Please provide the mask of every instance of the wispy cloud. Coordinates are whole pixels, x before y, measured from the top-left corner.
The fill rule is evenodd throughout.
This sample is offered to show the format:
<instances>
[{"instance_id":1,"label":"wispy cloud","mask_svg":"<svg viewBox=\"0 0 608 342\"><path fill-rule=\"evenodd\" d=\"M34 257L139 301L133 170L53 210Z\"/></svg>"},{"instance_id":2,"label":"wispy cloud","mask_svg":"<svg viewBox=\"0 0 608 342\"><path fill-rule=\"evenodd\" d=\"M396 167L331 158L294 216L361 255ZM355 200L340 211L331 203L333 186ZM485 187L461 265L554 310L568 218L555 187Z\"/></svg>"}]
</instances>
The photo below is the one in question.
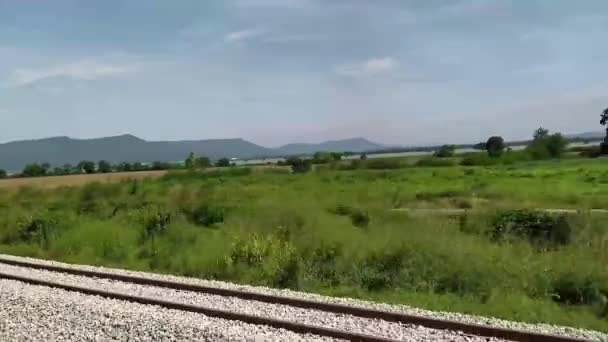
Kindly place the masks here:
<instances>
[{"instance_id":1,"label":"wispy cloud","mask_svg":"<svg viewBox=\"0 0 608 342\"><path fill-rule=\"evenodd\" d=\"M399 67L399 63L395 59L388 57L385 58L376 58L360 63L345 65L336 68L337 73L344 76L355 77L373 77L393 74Z\"/></svg>"},{"instance_id":2,"label":"wispy cloud","mask_svg":"<svg viewBox=\"0 0 608 342\"><path fill-rule=\"evenodd\" d=\"M9 86L18 87L33 84L44 80L58 77L62 77L77 80L94 80L118 76L128 74L136 71L140 67L136 64L128 64L110 63L90 61L82 61L43 68L19 68L12 71L8 82Z\"/></svg>"},{"instance_id":3,"label":"wispy cloud","mask_svg":"<svg viewBox=\"0 0 608 342\"><path fill-rule=\"evenodd\" d=\"M323 37L319 35L301 34L294 34L290 35L281 35L269 37L264 39L263 42L272 44L293 43L302 42L319 41L327 39L327 37Z\"/></svg>"},{"instance_id":4,"label":"wispy cloud","mask_svg":"<svg viewBox=\"0 0 608 342\"><path fill-rule=\"evenodd\" d=\"M511 0L488 1L486 0L462 0L454 4L450 4L440 8L438 12L439 14L451 16L466 17L493 16L497 16L506 14L510 12L513 5Z\"/></svg>"},{"instance_id":5,"label":"wispy cloud","mask_svg":"<svg viewBox=\"0 0 608 342\"><path fill-rule=\"evenodd\" d=\"M225 41L228 42L235 42L242 41L257 37L262 35L266 32L265 31L261 29L248 29L239 31L232 32L230 33L225 36Z\"/></svg>"}]
</instances>

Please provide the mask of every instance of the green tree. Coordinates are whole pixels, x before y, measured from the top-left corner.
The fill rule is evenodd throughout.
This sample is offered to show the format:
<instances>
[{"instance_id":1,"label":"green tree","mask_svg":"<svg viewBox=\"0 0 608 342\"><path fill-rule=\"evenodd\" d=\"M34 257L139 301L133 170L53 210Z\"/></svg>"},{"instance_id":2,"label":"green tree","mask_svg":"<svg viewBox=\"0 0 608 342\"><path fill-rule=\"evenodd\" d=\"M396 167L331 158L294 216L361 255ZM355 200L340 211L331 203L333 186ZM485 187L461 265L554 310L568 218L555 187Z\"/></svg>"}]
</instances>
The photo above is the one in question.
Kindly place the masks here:
<instances>
[{"instance_id":1,"label":"green tree","mask_svg":"<svg viewBox=\"0 0 608 342\"><path fill-rule=\"evenodd\" d=\"M293 173L306 173L310 171L311 169L311 160L305 160L301 158L297 157L291 157L286 160L286 164L291 166Z\"/></svg>"},{"instance_id":2,"label":"green tree","mask_svg":"<svg viewBox=\"0 0 608 342\"><path fill-rule=\"evenodd\" d=\"M545 138L546 140L545 145L548 151L549 151L549 155L553 158L560 158L565 151L568 144L567 139L563 137L560 133L555 133L550 135Z\"/></svg>"},{"instance_id":3,"label":"green tree","mask_svg":"<svg viewBox=\"0 0 608 342\"><path fill-rule=\"evenodd\" d=\"M44 167L46 163L44 164L32 163L34 164L29 164L25 166L21 174L22 177L37 177L44 176L48 170L49 169Z\"/></svg>"},{"instance_id":4,"label":"green tree","mask_svg":"<svg viewBox=\"0 0 608 342\"><path fill-rule=\"evenodd\" d=\"M452 157L454 156L456 147L453 145L442 145L439 150L437 150L434 154L435 157L444 158Z\"/></svg>"},{"instance_id":5,"label":"green tree","mask_svg":"<svg viewBox=\"0 0 608 342\"><path fill-rule=\"evenodd\" d=\"M368 158L367 154L363 153L360 155L360 160L367 160Z\"/></svg>"},{"instance_id":6,"label":"green tree","mask_svg":"<svg viewBox=\"0 0 608 342\"><path fill-rule=\"evenodd\" d=\"M174 168L174 165L164 162L156 161L152 163L151 168L153 170L168 170Z\"/></svg>"},{"instance_id":7,"label":"green tree","mask_svg":"<svg viewBox=\"0 0 608 342\"><path fill-rule=\"evenodd\" d=\"M194 164L195 168L206 168L212 165L209 158L207 157L198 157L197 159L196 157Z\"/></svg>"},{"instance_id":8,"label":"green tree","mask_svg":"<svg viewBox=\"0 0 608 342\"><path fill-rule=\"evenodd\" d=\"M490 157L496 158L501 156L506 146L502 137L498 136L491 136L486 143L486 149Z\"/></svg>"},{"instance_id":9,"label":"green tree","mask_svg":"<svg viewBox=\"0 0 608 342\"><path fill-rule=\"evenodd\" d=\"M6 171L7 170L1 169L0 170L0 179L3 179L7 177L8 175Z\"/></svg>"},{"instance_id":10,"label":"green tree","mask_svg":"<svg viewBox=\"0 0 608 342\"><path fill-rule=\"evenodd\" d=\"M195 166L196 157L194 153L192 152L190 152L190 153L184 164L187 169L193 169Z\"/></svg>"},{"instance_id":11,"label":"green tree","mask_svg":"<svg viewBox=\"0 0 608 342\"><path fill-rule=\"evenodd\" d=\"M600 123L601 125L606 126L606 135L603 142L601 143L600 148L600 153L603 154L608 154L608 108L606 108L601 114L601 118Z\"/></svg>"},{"instance_id":12,"label":"green tree","mask_svg":"<svg viewBox=\"0 0 608 342\"><path fill-rule=\"evenodd\" d=\"M332 158L335 161L339 161L343 159L344 153L338 152L331 152L330 154Z\"/></svg>"},{"instance_id":13,"label":"green tree","mask_svg":"<svg viewBox=\"0 0 608 342\"><path fill-rule=\"evenodd\" d=\"M81 161L78 165L78 169L87 174L91 174L95 173L95 163L92 161Z\"/></svg>"},{"instance_id":14,"label":"green tree","mask_svg":"<svg viewBox=\"0 0 608 342\"><path fill-rule=\"evenodd\" d=\"M540 141L548 137L549 135L549 130L546 129L542 127L539 127L534 133L533 137L533 141Z\"/></svg>"},{"instance_id":15,"label":"green tree","mask_svg":"<svg viewBox=\"0 0 608 342\"><path fill-rule=\"evenodd\" d=\"M63 168L59 167L55 167L52 172L53 175L58 176L65 175L64 170Z\"/></svg>"},{"instance_id":16,"label":"green tree","mask_svg":"<svg viewBox=\"0 0 608 342\"><path fill-rule=\"evenodd\" d=\"M525 150L535 159L560 158L565 151L568 144L568 140L559 133L549 134L548 130L539 127L534 133L534 140Z\"/></svg>"},{"instance_id":17,"label":"green tree","mask_svg":"<svg viewBox=\"0 0 608 342\"><path fill-rule=\"evenodd\" d=\"M103 173L108 173L112 172L112 168L111 164L108 161L102 160L98 162L98 166L97 168L98 172Z\"/></svg>"},{"instance_id":18,"label":"green tree","mask_svg":"<svg viewBox=\"0 0 608 342\"><path fill-rule=\"evenodd\" d=\"M133 171L133 167L131 163L127 162L123 162L117 165L116 164L115 170L118 172L129 172Z\"/></svg>"},{"instance_id":19,"label":"green tree","mask_svg":"<svg viewBox=\"0 0 608 342\"><path fill-rule=\"evenodd\" d=\"M140 162L135 162L134 164L133 162L132 169L134 171L144 171L148 170L148 167L142 163Z\"/></svg>"},{"instance_id":20,"label":"green tree","mask_svg":"<svg viewBox=\"0 0 608 342\"><path fill-rule=\"evenodd\" d=\"M218 160L217 161L215 164L216 167L226 167L230 166L230 160L227 158L222 158Z\"/></svg>"},{"instance_id":21,"label":"green tree","mask_svg":"<svg viewBox=\"0 0 608 342\"><path fill-rule=\"evenodd\" d=\"M68 163L69 164L64 164L62 168L62 174L64 175L68 175L73 173L73 167L72 165Z\"/></svg>"},{"instance_id":22,"label":"green tree","mask_svg":"<svg viewBox=\"0 0 608 342\"><path fill-rule=\"evenodd\" d=\"M314 154L312 160L310 161L314 164L324 164L329 163L334 160L334 156L329 152L319 151Z\"/></svg>"}]
</instances>

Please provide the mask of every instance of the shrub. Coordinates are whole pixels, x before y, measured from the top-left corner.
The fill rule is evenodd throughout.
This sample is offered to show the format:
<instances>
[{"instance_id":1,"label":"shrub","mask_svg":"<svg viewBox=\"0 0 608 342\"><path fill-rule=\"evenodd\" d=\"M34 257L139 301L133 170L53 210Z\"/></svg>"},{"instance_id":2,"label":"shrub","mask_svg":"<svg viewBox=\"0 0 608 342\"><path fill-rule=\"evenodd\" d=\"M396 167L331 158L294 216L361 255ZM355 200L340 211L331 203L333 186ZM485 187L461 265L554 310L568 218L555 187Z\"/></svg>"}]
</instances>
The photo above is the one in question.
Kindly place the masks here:
<instances>
[{"instance_id":1,"label":"shrub","mask_svg":"<svg viewBox=\"0 0 608 342\"><path fill-rule=\"evenodd\" d=\"M555 246L568 244L571 241L572 229L565 215L552 215L548 213L538 211L522 210L515 210L501 213L494 220L492 233L492 239L496 241L512 237L526 239L530 242L536 245L547 246Z\"/></svg>"},{"instance_id":2,"label":"shrub","mask_svg":"<svg viewBox=\"0 0 608 342\"><path fill-rule=\"evenodd\" d=\"M593 147L586 147L576 150L574 148L570 150L579 152L579 156L589 158L597 158L601 156L602 154L600 147L596 146L591 146Z\"/></svg>"},{"instance_id":3,"label":"shrub","mask_svg":"<svg viewBox=\"0 0 608 342\"><path fill-rule=\"evenodd\" d=\"M233 243L228 260L228 267L234 272L249 273L252 278L257 282L271 286L285 288L297 288L299 281L299 264L298 255L295 247L288 242L277 239L271 236L262 238L254 234L245 239L238 239Z\"/></svg>"},{"instance_id":4,"label":"shrub","mask_svg":"<svg viewBox=\"0 0 608 342\"><path fill-rule=\"evenodd\" d=\"M218 160L217 160L215 164L216 167L229 167L230 165L230 160L227 158L222 158Z\"/></svg>"},{"instance_id":5,"label":"shrub","mask_svg":"<svg viewBox=\"0 0 608 342\"><path fill-rule=\"evenodd\" d=\"M293 174L294 173L306 173L310 171L312 167L312 162L309 160L305 160L301 158L295 157L291 157L287 159L286 163L291 166Z\"/></svg>"},{"instance_id":6,"label":"shrub","mask_svg":"<svg viewBox=\"0 0 608 342\"><path fill-rule=\"evenodd\" d=\"M216 207L210 206L205 204L200 206L189 212L187 214L191 222L197 225L205 226L206 227L210 227L218 223L223 223L225 218L226 208L222 207Z\"/></svg>"},{"instance_id":7,"label":"shrub","mask_svg":"<svg viewBox=\"0 0 608 342\"><path fill-rule=\"evenodd\" d=\"M343 253L343 248L341 244L335 243L328 243L321 241L320 244L316 245L310 249L310 252L306 254L304 258L306 265L307 274L316 281L320 281L331 286L336 286L340 281L340 279L337 268L337 262Z\"/></svg>"},{"instance_id":8,"label":"shrub","mask_svg":"<svg viewBox=\"0 0 608 342\"><path fill-rule=\"evenodd\" d=\"M589 278L582 278L572 273L562 275L555 280L552 285L553 289L553 300L559 303L569 305L587 305L594 304L600 301L602 297L599 288L599 283L596 281Z\"/></svg>"},{"instance_id":9,"label":"shrub","mask_svg":"<svg viewBox=\"0 0 608 342\"><path fill-rule=\"evenodd\" d=\"M18 237L19 241L38 244L44 249L48 247L50 242L57 233L59 223L58 220L48 215L38 215L36 216L28 216L21 218L17 224L18 226Z\"/></svg>"},{"instance_id":10,"label":"shrub","mask_svg":"<svg viewBox=\"0 0 608 342\"><path fill-rule=\"evenodd\" d=\"M377 291L396 286L399 280L404 262L402 252L397 249L395 250L378 250L371 253L364 259L362 265L359 266L359 281L362 287L369 291Z\"/></svg>"},{"instance_id":11,"label":"shrub","mask_svg":"<svg viewBox=\"0 0 608 342\"><path fill-rule=\"evenodd\" d=\"M78 212L85 214L99 214L104 211L107 207L108 200L113 199L120 196L120 185L112 184L91 183L84 186L81 191L79 201Z\"/></svg>"},{"instance_id":12,"label":"shrub","mask_svg":"<svg viewBox=\"0 0 608 342\"><path fill-rule=\"evenodd\" d=\"M138 209L134 209L129 212L128 217L131 221L133 223L143 228L143 232L142 237L144 241L153 239L157 236L167 232L171 222L172 216L170 212L162 208L155 206L146 206Z\"/></svg>"},{"instance_id":13,"label":"shrub","mask_svg":"<svg viewBox=\"0 0 608 342\"><path fill-rule=\"evenodd\" d=\"M445 158L454 156L455 151L456 147L453 145L444 145L440 147L440 149L434 152L433 156L440 158Z\"/></svg>"},{"instance_id":14,"label":"shrub","mask_svg":"<svg viewBox=\"0 0 608 342\"><path fill-rule=\"evenodd\" d=\"M482 298L486 297L489 291L488 290L483 283L484 275L476 272L469 273L460 271L446 273L441 275L435 284L434 288L434 292L439 293L448 293L462 296L471 295Z\"/></svg>"},{"instance_id":15,"label":"shrub","mask_svg":"<svg viewBox=\"0 0 608 342\"><path fill-rule=\"evenodd\" d=\"M353 225L357 227L364 228L368 226L370 221L369 213L360 209L342 205L337 205L339 206L329 211L335 214L341 216L349 216Z\"/></svg>"}]
</instances>

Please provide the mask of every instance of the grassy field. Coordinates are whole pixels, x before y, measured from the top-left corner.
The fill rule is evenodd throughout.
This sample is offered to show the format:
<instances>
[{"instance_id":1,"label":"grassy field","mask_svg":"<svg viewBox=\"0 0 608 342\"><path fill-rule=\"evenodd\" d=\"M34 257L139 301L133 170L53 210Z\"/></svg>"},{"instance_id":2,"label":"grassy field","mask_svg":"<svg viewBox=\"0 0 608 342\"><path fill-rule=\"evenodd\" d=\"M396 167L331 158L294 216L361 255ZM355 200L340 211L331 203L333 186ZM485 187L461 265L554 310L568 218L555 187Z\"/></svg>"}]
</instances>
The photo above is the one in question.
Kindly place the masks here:
<instances>
[{"instance_id":1,"label":"grassy field","mask_svg":"<svg viewBox=\"0 0 608 342\"><path fill-rule=\"evenodd\" d=\"M159 178L88 184L82 187L0 187L0 252L80 263L94 264L256 284L413 305L420 307L495 316L508 319L569 325L608 331L606 297L608 286L608 232L604 224L607 215L589 213L583 209L608 208L608 163L604 160L573 159L558 161L532 162L484 167L414 167L390 170L336 170L321 167L309 174L291 174L283 169L251 169L237 168L199 173L170 173ZM515 235L505 239L495 239L498 215L517 208L582 208L581 214L569 215L559 224L569 227L568 239L548 246ZM466 208L468 213L455 215L410 215L389 210L396 208Z\"/></svg>"},{"instance_id":2,"label":"grassy field","mask_svg":"<svg viewBox=\"0 0 608 342\"><path fill-rule=\"evenodd\" d=\"M85 174L47 177L16 178L4 179L0 180L0 189L13 189L28 186L39 188L55 188L69 186L81 186L89 183L98 182L118 182L128 180L150 178L156 178L161 177L167 173L167 171L142 171L140 172L124 172L92 174L92 175Z\"/></svg>"}]
</instances>

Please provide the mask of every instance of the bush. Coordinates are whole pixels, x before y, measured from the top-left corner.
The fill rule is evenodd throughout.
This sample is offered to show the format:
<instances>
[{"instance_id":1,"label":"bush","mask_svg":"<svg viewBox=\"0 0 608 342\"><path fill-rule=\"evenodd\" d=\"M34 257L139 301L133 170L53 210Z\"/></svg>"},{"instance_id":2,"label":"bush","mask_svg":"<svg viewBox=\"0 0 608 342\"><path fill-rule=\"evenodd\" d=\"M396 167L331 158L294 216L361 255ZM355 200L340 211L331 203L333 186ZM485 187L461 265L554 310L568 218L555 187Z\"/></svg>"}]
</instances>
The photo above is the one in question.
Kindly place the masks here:
<instances>
[{"instance_id":1,"label":"bush","mask_svg":"<svg viewBox=\"0 0 608 342\"><path fill-rule=\"evenodd\" d=\"M451 272L441 275L435 284L434 288L434 292L439 293L446 293L455 294L461 296L474 296L483 298L487 297L489 292L484 283L483 284L484 275L475 272L471 273L467 273L460 271Z\"/></svg>"},{"instance_id":2,"label":"bush","mask_svg":"<svg viewBox=\"0 0 608 342\"><path fill-rule=\"evenodd\" d=\"M589 158L597 158L601 156L602 155L600 147L596 146L592 146L590 147L586 147L576 148L572 148L571 151L578 152L579 152L579 156Z\"/></svg>"},{"instance_id":3,"label":"bush","mask_svg":"<svg viewBox=\"0 0 608 342\"><path fill-rule=\"evenodd\" d=\"M227 158L222 158L218 160L217 161L215 164L216 167L229 167L230 165L230 160Z\"/></svg>"},{"instance_id":4,"label":"bush","mask_svg":"<svg viewBox=\"0 0 608 342\"><path fill-rule=\"evenodd\" d=\"M596 281L589 278L582 278L571 273L558 277L553 283L553 300L561 304L572 305L587 305L594 304L600 301L602 297L599 288L599 283Z\"/></svg>"},{"instance_id":5,"label":"bush","mask_svg":"<svg viewBox=\"0 0 608 342\"><path fill-rule=\"evenodd\" d=\"M353 225L357 227L364 228L368 226L370 221L369 213L360 209L342 205L340 205L335 208L329 211L335 214L341 216L349 216Z\"/></svg>"},{"instance_id":6,"label":"bush","mask_svg":"<svg viewBox=\"0 0 608 342\"><path fill-rule=\"evenodd\" d=\"M340 279L337 268L337 262L343 253L343 248L341 244L335 243L328 243L321 241L319 245L315 245L309 249L311 250L302 258L305 260L307 272L313 281L321 281L321 282L331 286L338 286Z\"/></svg>"},{"instance_id":7,"label":"bush","mask_svg":"<svg viewBox=\"0 0 608 342\"><path fill-rule=\"evenodd\" d=\"M162 208L155 206L146 206L141 208L131 210L128 215L131 222L143 228L142 235L143 241L152 240L157 236L165 233L168 231L172 216L170 212Z\"/></svg>"},{"instance_id":8,"label":"bush","mask_svg":"<svg viewBox=\"0 0 608 342\"><path fill-rule=\"evenodd\" d=\"M402 252L399 249L386 251L384 250L378 250L371 253L364 259L362 265L359 266L359 280L361 287L369 291L378 291L397 286L398 285L404 261Z\"/></svg>"},{"instance_id":9,"label":"bush","mask_svg":"<svg viewBox=\"0 0 608 342\"><path fill-rule=\"evenodd\" d=\"M440 149L434 152L433 156L440 158L445 158L454 156L454 155L456 148L454 145L444 145L440 147Z\"/></svg>"},{"instance_id":10,"label":"bush","mask_svg":"<svg viewBox=\"0 0 608 342\"><path fill-rule=\"evenodd\" d=\"M218 223L223 223L225 218L226 208L220 207L214 207L207 205L201 205L187 214L191 222L197 225L208 227L210 227Z\"/></svg>"},{"instance_id":11,"label":"bush","mask_svg":"<svg viewBox=\"0 0 608 342\"><path fill-rule=\"evenodd\" d=\"M297 288L299 283L299 276L300 266L297 251L294 246L288 242L277 239L271 236L262 238L254 234L246 239L240 239L235 242L231 248L230 255L227 261L227 267L240 278L245 274L255 282L264 284L270 286L284 288Z\"/></svg>"},{"instance_id":12,"label":"bush","mask_svg":"<svg viewBox=\"0 0 608 342\"><path fill-rule=\"evenodd\" d=\"M515 210L501 213L496 217L493 224L492 239L496 241L506 239L512 237L525 239L534 244L548 247L568 244L571 241L572 229L565 215L552 215L548 213L538 211L522 210Z\"/></svg>"},{"instance_id":13,"label":"bush","mask_svg":"<svg viewBox=\"0 0 608 342\"><path fill-rule=\"evenodd\" d=\"M33 217L35 216L27 216L29 217L22 218L18 224L19 228L18 229L19 240L23 242L39 244L42 248L47 248L54 235L56 234L58 223L55 219L42 216Z\"/></svg>"},{"instance_id":14,"label":"bush","mask_svg":"<svg viewBox=\"0 0 608 342\"><path fill-rule=\"evenodd\" d=\"M305 160L301 158L295 157L291 157L287 159L286 163L291 166L293 174L294 173L306 173L310 171L312 167L312 162L309 160Z\"/></svg>"}]
</instances>

